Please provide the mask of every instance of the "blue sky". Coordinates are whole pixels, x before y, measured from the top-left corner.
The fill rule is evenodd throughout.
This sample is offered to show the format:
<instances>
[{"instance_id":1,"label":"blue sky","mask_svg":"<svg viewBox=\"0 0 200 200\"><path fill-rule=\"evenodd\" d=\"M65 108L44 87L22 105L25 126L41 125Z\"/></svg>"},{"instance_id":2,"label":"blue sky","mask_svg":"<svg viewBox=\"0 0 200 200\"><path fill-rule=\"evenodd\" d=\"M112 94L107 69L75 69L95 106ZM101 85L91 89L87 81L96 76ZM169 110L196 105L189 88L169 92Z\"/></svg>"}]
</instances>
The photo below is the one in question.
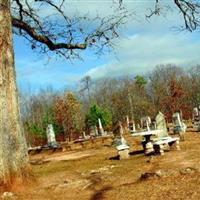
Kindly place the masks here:
<instances>
[{"instance_id":1,"label":"blue sky","mask_svg":"<svg viewBox=\"0 0 200 200\"><path fill-rule=\"evenodd\" d=\"M24 39L16 36L14 38L15 60L16 64L17 80L19 88L24 91L29 90L36 91L41 88L45 88L50 85L55 89L74 88L83 76L90 75L94 80L106 77L117 77L123 75L133 75L143 74L149 72L158 64L166 64L170 63L179 65L184 68L197 64L199 64L200 40L199 33L198 31L191 33L184 31L181 32L177 31L177 27L183 24L179 13L175 11L171 1L166 0L165 3L171 5L172 10L163 11L164 15L159 17L154 17L147 21L145 17L145 14L152 5L152 1L127 0L125 2L130 10L133 10L136 14L133 19L131 19L123 30L121 39L116 41L118 46L115 50L115 54L111 53L98 58L89 50L82 52L83 61L78 60L74 60L73 63L67 60L56 58L53 55L51 59L44 55L45 54L40 55L33 51ZM91 15L95 15L97 10L103 17L108 12L110 0L104 1L105 2L88 0L81 4L81 14L87 13L89 11ZM73 16L73 8L76 12L79 10L81 1L77 0L72 0L70 11Z\"/></svg>"}]
</instances>

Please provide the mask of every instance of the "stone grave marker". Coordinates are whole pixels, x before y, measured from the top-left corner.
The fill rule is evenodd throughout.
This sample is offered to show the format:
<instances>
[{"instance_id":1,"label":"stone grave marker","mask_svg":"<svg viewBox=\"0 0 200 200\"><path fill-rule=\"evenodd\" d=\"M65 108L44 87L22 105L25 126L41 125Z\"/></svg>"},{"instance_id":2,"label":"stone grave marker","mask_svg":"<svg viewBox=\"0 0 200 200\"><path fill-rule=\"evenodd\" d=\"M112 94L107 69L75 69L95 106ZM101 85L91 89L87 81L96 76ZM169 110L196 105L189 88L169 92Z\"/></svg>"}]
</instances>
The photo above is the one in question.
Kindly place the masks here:
<instances>
[{"instance_id":1,"label":"stone grave marker","mask_svg":"<svg viewBox=\"0 0 200 200\"><path fill-rule=\"evenodd\" d=\"M54 131L53 126L52 124L48 124L46 131L47 137L48 147L53 148L59 147L58 146L57 141L56 140Z\"/></svg>"},{"instance_id":2,"label":"stone grave marker","mask_svg":"<svg viewBox=\"0 0 200 200\"><path fill-rule=\"evenodd\" d=\"M156 119L156 128L159 130L163 130L162 133L161 132L158 136L158 138L168 137L167 128L165 117L163 113L159 111L159 113L157 115L155 121Z\"/></svg>"}]
</instances>

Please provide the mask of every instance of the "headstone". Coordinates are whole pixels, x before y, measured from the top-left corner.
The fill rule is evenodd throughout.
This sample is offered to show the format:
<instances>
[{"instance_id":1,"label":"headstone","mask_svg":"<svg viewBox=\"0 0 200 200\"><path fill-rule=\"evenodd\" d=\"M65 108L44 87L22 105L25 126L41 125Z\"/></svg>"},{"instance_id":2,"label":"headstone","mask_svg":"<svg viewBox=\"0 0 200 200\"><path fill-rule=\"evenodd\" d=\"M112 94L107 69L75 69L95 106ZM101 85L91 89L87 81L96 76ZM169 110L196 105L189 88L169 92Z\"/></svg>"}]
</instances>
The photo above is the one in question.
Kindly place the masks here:
<instances>
[{"instance_id":1,"label":"headstone","mask_svg":"<svg viewBox=\"0 0 200 200\"><path fill-rule=\"evenodd\" d=\"M96 137L96 134L93 126L92 128L91 126L90 131L90 136L94 137L95 135Z\"/></svg>"},{"instance_id":2,"label":"headstone","mask_svg":"<svg viewBox=\"0 0 200 200\"><path fill-rule=\"evenodd\" d=\"M174 130L173 128L174 133L178 133L180 136L181 140L184 140L184 135L183 135L186 131L187 125L186 127L185 123L182 122L181 119L179 112L177 112L173 114L173 116Z\"/></svg>"},{"instance_id":3,"label":"headstone","mask_svg":"<svg viewBox=\"0 0 200 200\"><path fill-rule=\"evenodd\" d=\"M162 133L160 133L158 137L160 138L167 137L168 137L167 128L166 122L164 114L159 111L159 113L157 115L155 121L156 119L156 128L159 130L163 130Z\"/></svg>"},{"instance_id":4,"label":"headstone","mask_svg":"<svg viewBox=\"0 0 200 200\"><path fill-rule=\"evenodd\" d=\"M140 124L138 122L136 125L136 129L141 129Z\"/></svg>"},{"instance_id":5,"label":"headstone","mask_svg":"<svg viewBox=\"0 0 200 200\"><path fill-rule=\"evenodd\" d=\"M136 132L135 123L133 120L130 122L129 123L129 131L132 132Z\"/></svg>"},{"instance_id":6,"label":"headstone","mask_svg":"<svg viewBox=\"0 0 200 200\"><path fill-rule=\"evenodd\" d=\"M199 112L197 107L196 107L194 108L193 109L193 120L195 121L199 121Z\"/></svg>"},{"instance_id":7,"label":"headstone","mask_svg":"<svg viewBox=\"0 0 200 200\"><path fill-rule=\"evenodd\" d=\"M90 129L90 136L97 137L98 135L98 130L96 126L91 126Z\"/></svg>"},{"instance_id":8,"label":"headstone","mask_svg":"<svg viewBox=\"0 0 200 200\"><path fill-rule=\"evenodd\" d=\"M192 121L193 125L193 128L197 128L198 131L200 131L200 112L198 107L194 107L196 108L193 108L193 117Z\"/></svg>"},{"instance_id":9,"label":"headstone","mask_svg":"<svg viewBox=\"0 0 200 200\"><path fill-rule=\"evenodd\" d=\"M115 138L113 142L113 146L118 150L118 153L120 160L123 159L128 159L129 157L129 144L128 146L126 139L125 141L124 137L120 137L122 138Z\"/></svg>"},{"instance_id":10,"label":"headstone","mask_svg":"<svg viewBox=\"0 0 200 200\"><path fill-rule=\"evenodd\" d=\"M58 146L58 145L55 138L55 134L53 129L53 125L51 124L50 123L47 127L46 131L47 135L47 137L48 147L53 148L59 147Z\"/></svg>"},{"instance_id":11,"label":"headstone","mask_svg":"<svg viewBox=\"0 0 200 200\"><path fill-rule=\"evenodd\" d=\"M148 132L150 130L151 118L148 116L144 116L146 117L142 117L141 120L141 126L142 128L147 130Z\"/></svg>"},{"instance_id":12,"label":"headstone","mask_svg":"<svg viewBox=\"0 0 200 200\"><path fill-rule=\"evenodd\" d=\"M129 116L126 116L126 122L128 128L129 126Z\"/></svg>"},{"instance_id":13,"label":"headstone","mask_svg":"<svg viewBox=\"0 0 200 200\"><path fill-rule=\"evenodd\" d=\"M85 131L82 132L83 138L83 139L87 139L85 132Z\"/></svg>"},{"instance_id":14,"label":"headstone","mask_svg":"<svg viewBox=\"0 0 200 200\"><path fill-rule=\"evenodd\" d=\"M124 133L124 132L121 122L119 122L119 131L121 138L122 136Z\"/></svg>"},{"instance_id":15,"label":"headstone","mask_svg":"<svg viewBox=\"0 0 200 200\"><path fill-rule=\"evenodd\" d=\"M175 126L180 127L182 126L182 124L179 113L177 112L173 114L173 122Z\"/></svg>"},{"instance_id":16,"label":"headstone","mask_svg":"<svg viewBox=\"0 0 200 200\"><path fill-rule=\"evenodd\" d=\"M199 116L198 108L196 107L194 108L193 109L193 116L196 116L194 117Z\"/></svg>"},{"instance_id":17,"label":"headstone","mask_svg":"<svg viewBox=\"0 0 200 200\"><path fill-rule=\"evenodd\" d=\"M99 130L101 135L103 136L104 134L104 130L102 126L102 124L100 118L98 118Z\"/></svg>"}]
</instances>

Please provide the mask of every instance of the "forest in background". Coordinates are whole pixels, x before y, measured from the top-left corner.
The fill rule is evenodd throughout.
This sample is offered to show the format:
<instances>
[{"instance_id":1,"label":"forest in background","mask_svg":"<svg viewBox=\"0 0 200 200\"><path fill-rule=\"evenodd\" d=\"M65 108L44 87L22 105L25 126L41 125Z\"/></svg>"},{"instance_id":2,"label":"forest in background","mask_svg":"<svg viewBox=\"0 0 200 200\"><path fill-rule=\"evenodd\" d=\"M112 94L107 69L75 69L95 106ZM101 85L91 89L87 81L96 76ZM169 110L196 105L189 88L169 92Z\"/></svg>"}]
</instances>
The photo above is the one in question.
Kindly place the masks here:
<instances>
[{"instance_id":1,"label":"forest in background","mask_svg":"<svg viewBox=\"0 0 200 200\"><path fill-rule=\"evenodd\" d=\"M45 142L46 134L46 128L48 124L52 124L58 140L65 141L63 140L71 141L81 136L84 130L89 135L90 127L94 126L98 126L98 119L99 117L105 130L112 130L112 125L119 121L124 121L127 115L132 119L139 123L141 117L149 116L153 119L159 110L164 113L168 122L171 122L173 113L178 110L182 110L183 118L189 120L192 116L192 111L193 107L198 106L200 102L200 64L186 70L176 65L169 64L167 65L159 65L151 72L142 76L138 75L134 77L123 76L118 78L107 78L99 80L92 80L90 76L85 76L80 82L76 90L72 91L67 90L59 91L55 91L50 87L40 90L37 94L21 95L20 98L22 118L25 133L29 145L38 145Z\"/></svg>"}]
</instances>

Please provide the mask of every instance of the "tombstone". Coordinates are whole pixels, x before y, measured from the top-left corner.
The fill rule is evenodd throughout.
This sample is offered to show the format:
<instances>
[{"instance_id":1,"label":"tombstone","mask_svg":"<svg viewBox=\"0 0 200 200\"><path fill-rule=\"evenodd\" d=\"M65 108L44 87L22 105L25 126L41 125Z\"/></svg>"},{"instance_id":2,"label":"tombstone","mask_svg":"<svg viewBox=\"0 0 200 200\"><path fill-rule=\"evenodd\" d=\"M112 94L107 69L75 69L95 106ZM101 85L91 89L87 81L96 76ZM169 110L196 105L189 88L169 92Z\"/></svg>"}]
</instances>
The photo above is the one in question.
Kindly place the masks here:
<instances>
[{"instance_id":1,"label":"tombstone","mask_svg":"<svg viewBox=\"0 0 200 200\"><path fill-rule=\"evenodd\" d=\"M146 117L142 117L141 120L141 126L142 128L147 130L148 132L150 130L151 118L148 116L144 116Z\"/></svg>"},{"instance_id":2,"label":"tombstone","mask_svg":"<svg viewBox=\"0 0 200 200\"><path fill-rule=\"evenodd\" d=\"M181 118L179 112L177 112L173 114L172 119L173 117L174 128L173 130L175 134L177 133L179 134L181 139L184 140L184 135L182 135L186 132L186 128L187 128L185 124L181 121Z\"/></svg>"},{"instance_id":3,"label":"tombstone","mask_svg":"<svg viewBox=\"0 0 200 200\"><path fill-rule=\"evenodd\" d=\"M196 107L194 108L193 109L193 120L195 121L199 121L199 112L197 107Z\"/></svg>"},{"instance_id":4,"label":"tombstone","mask_svg":"<svg viewBox=\"0 0 200 200\"><path fill-rule=\"evenodd\" d=\"M140 124L138 122L136 125L136 129L141 129Z\"/></svg>"},{"instance_id":5,"label":"tombstone","mask_svg":"<svg viewBox=\"0 0 200 200\"><path fill-rule=\"evenodd\" d=\"M98 118L98 121L100 134L102 137L104 134L104 130L102 126L102 124L100 118Z\"/></svg>"},{"instance_id":6,"label":"tombstone","mask_svg":"<svg viewBox=\"0 0 200 200\"><path fill-rule=\"evenodd\" d=\"M96 126L91 126L89 131L89 135L92 137L98 137L98 130Z\"/></svg>"},{"instance_id":7,"label":"tombstone","mask_svg":"<svg viewBox=\"0 0 200 200\"><path fill-rule=\"evenodd\" d=\"M173 117L174 131L175 133L179 133L180 131L184 131L182 130L183 126L182 128L182 122L180 116L178 112L177 112L173 114L172 119Z\"/></svg>"},{"instance_id":8,"label":"tombstone","mask_svg":"<svg viewBox=\"0 0 200 200\"><path fill-rule=\"evenodd\" d=\"M91 127L90 129L90 133L89 133L91 137L92 135L92 137L96 136L96 133L94 127Z\"/></svg>"},{"instance_id":9,"label":"tombstone","mask_svg":"<svg viewBox=\"0 0 200 200\"><path fill-rule=\"evenodd\" d=\"M122 122L118 122L118 123L113 132L115 136L115 137L112 144L118 151L118 153L120 160L123 159L128 159L129 157L129 146L126 140L124 139L123 134L123 129L121 123Z\"/></svg>"},{"instance_id":10,"label":"tombstone","mask_svg":"<svg viewBox=\"0 0 200 200\"><path fill-rule=\"evenodd\" d=\"M83 139L87 139L87 137L85 133L85 131L83 131L82 134Z\"/></svg>"},{"instance_id":11,"label":"tombstone","mask_svg":"<svg viewBox=\"0 0 200 200\"><path fill-rule=\"evenodd\" d=\"M168 137L167 128L166 122L164 114L159 111L159 113L157 115L155 121L156 119L156 128L159 130L163 130L162 133L161 132L158 136L159 138Z\"/></svg>"},{"instance_id":12,"label":"tombstone","mask_svg":"<svg viewBox=\"0 0 200 200\"><path fill-rule=\"evenodd\" d=\"M150 127L152 131L153 130L156 130L157 129L156 125L156 121L154 120L153 120Z\"/></svg>"},{"instance_id":13,"label":"tombstone","mask_svg":"<svg viewBox=\"0 0 200 200\"><path fill-rule=\"evenodd\" d=\"M52 124L48 124L46 131L47 137L48 147L53 148L57 148L58 146L58 145L55 138L55 134L53 129L53 125Z\"/></svg>"},{"instance_id":14,"label":"tombstone","mask_svg":"<svg viewBox=\"0 0 200 200\"><path fill-rule=\"evenodd\" d=\"M122 135L120 138L115 138L113 141L113 145L118 151L118 153L120 160L123 159L128 159L129 157L129 146L127 142Z\"/></svg>"},{"instance_id":15,"label":"tombstone","mask_svg":"<svg viewBox=\"0 0 200 200\"><path fill-rule=\"evenodd\" d=\"M128 128L129 126L129 116L127 114L126 118L126 122Z\"/></svg>"},{"instance_id":16,"label":"tombstone","mask_svg":"<svg viewBox=\"0 0 200 200\"><path fill-rule=\"evenodd\" d=\"M200 112L198 107L194 107L196 108L193 108L193 115L192 117L193 119L192 118L193 128L197 129L197 131L200 131Z\"/></svg>"},{"instance_id":17,"label":"tombstone","mask_svg":"<svg viewBox=\"0 0 200 200\"><path fill-rule=\"evenodd\" d=\"M129 125L128 128L129 126L129 131L133 133L134 132L136 132L135 123L133 120L130 122L129 121Z\"/></svg>"}]
</instances>

